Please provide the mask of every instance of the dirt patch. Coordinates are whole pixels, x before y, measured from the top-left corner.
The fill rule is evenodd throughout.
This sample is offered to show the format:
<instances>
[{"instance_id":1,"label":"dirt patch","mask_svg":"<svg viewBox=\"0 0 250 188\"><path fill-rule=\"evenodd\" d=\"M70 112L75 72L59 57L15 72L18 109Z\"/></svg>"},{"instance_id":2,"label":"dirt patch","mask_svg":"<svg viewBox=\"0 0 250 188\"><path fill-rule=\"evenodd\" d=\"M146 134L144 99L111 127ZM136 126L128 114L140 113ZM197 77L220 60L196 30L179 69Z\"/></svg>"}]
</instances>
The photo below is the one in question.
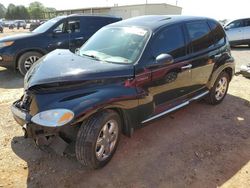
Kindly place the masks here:
<instances>
[{"instance_id":1,"label":"dirt patch","mask_svg":"<svg viewBox=\"0 0 250 188\"><path fill-rule=\"evenodd\" d=\"M31 139L24 139L21 129L13 119L10 110L11 103L22 95L23 80L19 74L5 69L0 68L0 164L0 187L99 187L195 187L250 187L250 80L240 76L234 77L230 85L229 92L223 103L214 107L201 102L194 103L172 114L154 122L135 132L132 138L122 137L116 153L110 163L102 169L93 171L83 168L72 156L61 156L46 153L36 148ZM238 70L241 64L246 64L250 62L250 48L233 48L232 53L236 60Z\"/></svg>"}]
</instances>

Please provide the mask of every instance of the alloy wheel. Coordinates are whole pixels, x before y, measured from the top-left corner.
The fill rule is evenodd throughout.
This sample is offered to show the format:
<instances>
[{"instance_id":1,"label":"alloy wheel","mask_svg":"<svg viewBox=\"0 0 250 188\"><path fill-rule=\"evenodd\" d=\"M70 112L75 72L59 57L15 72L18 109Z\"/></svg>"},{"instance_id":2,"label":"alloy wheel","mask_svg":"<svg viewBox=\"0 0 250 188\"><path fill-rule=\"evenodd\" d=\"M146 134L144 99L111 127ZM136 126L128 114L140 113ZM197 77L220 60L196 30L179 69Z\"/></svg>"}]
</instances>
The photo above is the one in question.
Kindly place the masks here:
<instances>
[{"instance_id":1,"label":"alloy wheel","mask_svg":"<svg viewBox=\"0 0 250 188\"><path fill-rule=\"evenodd\" d=\"M27 72L30 68L39 58L38 56L31 56L27 58L24 63L24 66L25 68Z\"/></svg>"},{"instance_id":2,"label":"alloy wheel","mask_svg":"<svg viewBox=\"0 0 250 188\"><path fill-rule=\"evenodd\" d=\"M227 78L225 77L221 77L221 78L218 83L215 90L215 97L217 101L218 99L218 101L222 99L225 95L227 90L228 84Z\"/></svg>"},{"instance_id":3,"label":"alloy wheel","mask_svg":"<svg viewBox=\"0 0 250 188\"><path fill-rule=\"evenodd\" d=\"M119 132L118 124L119 123L114 120L109 120L102 128L97 139L96 146L95 150L97 159L100 161L102 161L108 158L112 153L112 152L114 149L118 139L118 130Z\"/></svg>"}]
</instances>

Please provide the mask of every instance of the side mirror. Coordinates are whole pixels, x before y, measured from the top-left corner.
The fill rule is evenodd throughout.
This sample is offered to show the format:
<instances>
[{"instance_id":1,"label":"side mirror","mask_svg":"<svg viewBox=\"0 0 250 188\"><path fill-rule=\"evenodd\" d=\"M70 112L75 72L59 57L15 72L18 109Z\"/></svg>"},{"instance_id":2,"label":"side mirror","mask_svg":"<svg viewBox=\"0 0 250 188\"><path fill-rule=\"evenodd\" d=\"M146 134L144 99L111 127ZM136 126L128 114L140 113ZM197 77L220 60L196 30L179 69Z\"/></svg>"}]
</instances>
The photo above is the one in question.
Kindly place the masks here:
<instances>
[{"instance_id":1,"label":"side mirror","mask_svg":"<svg viewBox=\"0 0 250 188\"><path fill-rule=\"evenodd\" d=\"M159 65L163 65L164 63L164 65L168 64L172 64L174 61L173 57L169 54L163 54L165 53L158 55L156 58L156 64Z\"/></svg>"},{"instance_id":2,"label":"side mirror","mask_svg":"<svg viewBox=\"0 0 250 188\"><path fill-rule=\"evenodd\" d=\"M225 25L224 30L226 30L226 31L230 29L227 25L226 27Z\"/></svg>"},{"instance_id":3,"label":"side mirror","mask_svg":"<svg viewBox=\"0 0 250 188\"><path fill-rule=\"evenodd\" d=\"M76 48L75 50L75 54L79 54L79 52L80 48Z\"/></svg>"},{"instance_id":4,"label":"side mirror","mask_svg":"<svg viewBox=\"0 0 250 188\"><path fill-rule=\"evenodd\" d=\"M57 34L62 33L62 30L55 29L54 31L53 29L53 34Z\"/></svg>"}]
</instances>

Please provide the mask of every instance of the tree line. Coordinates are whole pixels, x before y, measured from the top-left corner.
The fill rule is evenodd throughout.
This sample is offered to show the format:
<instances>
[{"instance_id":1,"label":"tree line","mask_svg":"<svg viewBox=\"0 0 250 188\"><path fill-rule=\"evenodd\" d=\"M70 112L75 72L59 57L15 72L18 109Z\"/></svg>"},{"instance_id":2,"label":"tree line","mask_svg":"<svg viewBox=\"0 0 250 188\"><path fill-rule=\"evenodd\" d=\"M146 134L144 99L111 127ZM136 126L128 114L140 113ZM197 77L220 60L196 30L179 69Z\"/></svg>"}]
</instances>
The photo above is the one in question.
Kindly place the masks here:
<instances>
[{"instance_id":1,"label":"tree line","mask_svg":"<svg viewBox=\"0 0 250 188\"><path fill-rule=\"evenodd\" d=\"M2 4L0 2L0 19L3 18L11 20L18 19L44 19L44 12L52 12L57 10L54 8L45 7L42 3L36 1L31 3L30 3L28 7L22 6L24 5L19 5L17 6L13 4L9 4L7 8Z\"/></svg>"}]
</instances>

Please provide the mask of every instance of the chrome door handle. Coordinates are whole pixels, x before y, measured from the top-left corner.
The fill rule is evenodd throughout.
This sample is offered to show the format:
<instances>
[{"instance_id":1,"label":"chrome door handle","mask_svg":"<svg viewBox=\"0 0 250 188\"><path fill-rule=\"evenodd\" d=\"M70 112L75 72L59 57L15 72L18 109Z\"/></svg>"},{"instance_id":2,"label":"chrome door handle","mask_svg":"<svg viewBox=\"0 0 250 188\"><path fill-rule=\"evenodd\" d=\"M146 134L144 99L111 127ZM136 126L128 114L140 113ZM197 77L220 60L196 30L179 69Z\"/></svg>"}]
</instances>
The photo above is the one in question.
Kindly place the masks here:
<instances>
[{"instance_id":1,"label":"chrome door handle","mask_svg":"<svg viewBox=\"0 0 250 188\"><path fill-rule=\"evenodd\" d=\"M192 64L188 64L188 65L181 67L182 70L189 69L193 68L192 67Z\"/></svg>"},{"instance_id":2,"label":"chrome door handle","mask_svg":"<svg viewBox=\"0 0 250 188\"><path fill-rule=\"evenodd\" d=\"M83 37L80 37L76 38L76 40L83 40L85 38Z\"/></svg>"}]
</instances>

